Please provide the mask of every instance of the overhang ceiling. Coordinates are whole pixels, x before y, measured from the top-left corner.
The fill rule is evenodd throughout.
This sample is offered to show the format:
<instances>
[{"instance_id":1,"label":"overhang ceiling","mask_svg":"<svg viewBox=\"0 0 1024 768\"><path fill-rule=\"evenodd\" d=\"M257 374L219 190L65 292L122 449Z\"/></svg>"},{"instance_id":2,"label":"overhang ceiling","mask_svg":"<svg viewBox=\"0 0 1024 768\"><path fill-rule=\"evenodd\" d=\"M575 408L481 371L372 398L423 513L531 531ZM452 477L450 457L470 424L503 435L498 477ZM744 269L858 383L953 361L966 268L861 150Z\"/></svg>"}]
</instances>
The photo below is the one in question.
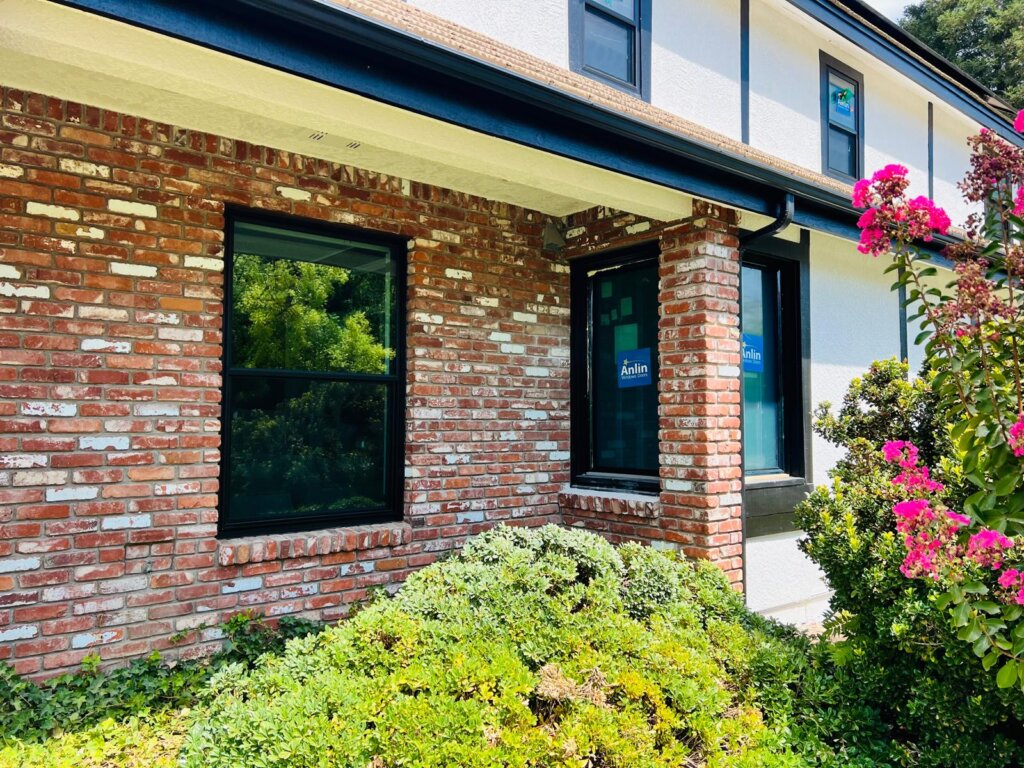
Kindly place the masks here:
<instances>
[{"instance_id":1,"label":"overhang ceiling","mask_svg":"<svg viewBox=\"0 0 1024 768\"><path fill-rule=\"evenodd\" d=\"M560 216L602 205L657 219L676 219L690 214L692 199L682 192L474 131L164 35L43 0L0 0L0 81L5 85L143 117L194 130L199 130L470 193Z\"/></svg>"}]
</instances>

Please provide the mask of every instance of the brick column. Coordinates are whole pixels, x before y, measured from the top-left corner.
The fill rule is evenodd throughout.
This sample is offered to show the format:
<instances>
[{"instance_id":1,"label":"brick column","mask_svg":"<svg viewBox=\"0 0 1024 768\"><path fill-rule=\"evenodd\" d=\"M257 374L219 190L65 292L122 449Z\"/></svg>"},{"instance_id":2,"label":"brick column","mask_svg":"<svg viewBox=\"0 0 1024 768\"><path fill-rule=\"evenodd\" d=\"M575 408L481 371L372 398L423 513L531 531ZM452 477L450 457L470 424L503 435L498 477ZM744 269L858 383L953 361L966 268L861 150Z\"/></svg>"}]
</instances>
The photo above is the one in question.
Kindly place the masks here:
<instances>
[{"instance_id":1,"label":"brick column","mask_svg":"<svg viewBox=\"0 0 1024 768\"><path fill-rule=\"evenodd\" d=\"M741 410L738 219L736 211L696 201L692 217L666 230L661 238L659 320L661 525L665 539L688 556L712 560L724 569L737 588L742 588L743 550L741 512L742 473L740 420Z\"/></svg>"}]
</instances>

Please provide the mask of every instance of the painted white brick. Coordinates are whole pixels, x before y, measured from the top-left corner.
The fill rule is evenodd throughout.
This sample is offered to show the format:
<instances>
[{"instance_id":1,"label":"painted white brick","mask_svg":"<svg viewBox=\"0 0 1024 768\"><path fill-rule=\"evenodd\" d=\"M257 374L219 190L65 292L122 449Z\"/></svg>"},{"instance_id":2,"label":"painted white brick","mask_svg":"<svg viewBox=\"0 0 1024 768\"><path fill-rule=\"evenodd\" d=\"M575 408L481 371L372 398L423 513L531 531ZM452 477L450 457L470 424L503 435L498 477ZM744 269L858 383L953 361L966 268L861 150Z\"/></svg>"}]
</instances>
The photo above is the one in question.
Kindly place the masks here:
<instances>
[{"instance_id":1,"label":"painted white brick","mask_svg":"<svg viewBox=\"0 0 1024 768\"><path fill-rule=\"evenodd\" d=\"M452 244L457 244L461 243L461 236L454 233L436 229L431 232L431 238L439 242L444 242Z\"/></svg>"},{"instance_id":2,"label":"painted white brick","mask_svg":"<svg viewBox=\"0 0 1024 768\"><path fill-rule=\"evenodd\" d=\"M118 637L118 633L114 631L107 631L100 633L85 633L73 636L71 642L72 649L80 649L111 642Z\"/></svg>"},{"instance_id":3,"label":"painted white brick","mask_svg":"<svg viewBox=\"0 0 1024 768\"><path fill-rule=\"evenodd\" d=\"M507 342L511 341L511 334L506 332L500 332L496 331L491 333L488 337L489 340L497 342Z\"/></svg>"},{"instance_id":4,"label":"painted white brick","mask_svg":"<svg viewBox=\"0 0 1024 768\"><path fill-rule=\"evenodd\" d=\"M157 376L156 377L145 379L139 382L140 385L156 386L172 386L178 384L175 378L171 376Z\"/></svg>"},{"instance_id":5,"label":"painted white brick","mask_svg":"<svg viewBox=\"0 0 1024 768\"><path fill-rule=\"evenodd\" d=\"M68 173L92 176L100 178L110 178L111 170L109 166L78 160L71 158L62 158L59 163L60 169Z\"/></svg>"},{"instance_id":6,"label":"painted white brick","mask_svg":"<svg viewBox=\"0 0 1024 768\"><path fill-rule=\"evenodd\" d=\"M260 589L263 582L262 577L252 577L236 579L225 584L222 588L222 594L229 594Z\"/></svg>"},{"instance_id":7,"label":"painted white brick","mask_svg":"<svg viewBox=\"0 0 1024 768\"><path fill-rule=\"evenodd\" d=\"M531 313L517 312L513 312L513 319L517 321L529 323L536 323L538 319L536 314Z\"/></svg>"},{"instance_id":8,"label":"painted white brick","mask_svg":"<svg viewBox=\"0 0 1024 768\"><path fill-rule=\"evenodd\" d=\"M499 307L499 299L494 297L475 297L474 301L480 305L486 307Z\"/></svg>"},{"instance_id":9,"label":"painted white brick","mask_svg":"<svg viewBox=\"0 0 1024 768\"><path fill-rule=\"evenodd\" d=\"M516 354L521 354L525 353L525 346L520 344L501 344L500 348L503 353Z\"/></svg>"},{"instance_id":10,"label":"painted white brick","mask_svg":"<svg viewBox=\"0 0 1024 768\"><path fill-rule=\"evenodd\" d=\"M25 285L17 285L3 281L0 285L0 296L26 298L40 298L45 299L50 297L50 290L48 286Z\"/></svg>"},{"instance_id":11,"label":"painted white brick","mask_svg":"<svg viewBox=\"0 0 1024 768\"><path fill-rule=\"evenodd\" d=\"M97 487L74 486L65 488L51 488L46 490L46 501L51 502L85 500L95 499L98 495L99 491Z\"/></svg>"},{"instance_id":12,"label":"painted white brick","mask_svg":"<svg viewBox=\"0 0 1024 768\"><path fill-rule=\"evenodd\" d=\"M148 588L148 577L144 575L139 575L124 578L108 580L103 580L98 582L100 594L117 594L141 590Z\"/></svg>"},{"instance_id":13,"label":"painted white brick","mask_svg":"<svg viewBox=\"0 0 1024 768\"><path fill-rule=\"evenodd\" d=\"M151 516L148 514L141 514L137 515L128 515L103 518L102 527L105 530L113 530L132 529L147 528L151 526Z\"/></svg>"},{"instance_id":14,"label":"painted white brick","mask_svg":"<svg viewBox=\"0 0 1024 768\"><path fill-rule=\"evenodd\" d=\"M116 341L94 338L89 339L83 339L80 345L81 351L92 351L122 353L129 353L131 350L131 342L127 341Z\"/></svg>"},{"instance_id":15,"label":"painted white brick","mask_svg":"<svg viewBox=\"0 0 1024 768\"><path fill-rule=\"evenodd\" d=\"M652 224L648 221L643 221L628 226L624 229L627 235L634 235L649 230Z\"/></svg>"},{"instance_id":16,"label":"painted white brick","mask_svg":"<svg viewBox=\"0 0 1024 768\"><path fill-rule=\"evenodd\" d=\"M79 448L85 450L127 450L130 446L130 438L126 436L94 436L92 437L83 437L79 438Z\"/></svg>"},{"instance_id":17,"label":"painted white brick","mask_svg":"<svg viewBox=\"0 0 1024 768\"><path fill-rule=\"evenodd\" d=\"M110 271L114 274L129 276L146 277L157 277L157 267L150 265L134 264L119 262L112 262L110 265Z\"/></svg>"},{"instance_id":18,"label":"painted white brick","mask_svg":"<svg viewBox=\"0 0 1024 768\"><path fill-rule=\"evenodd\" d=\"M21 271L12 265L0 263L0 278L15 279L21 279Z\"/></svg>"},{"instance_id":19,"label":"painted white brick","mask_svg":"<svg viewBox=\"0 0 1024 768\"><path fill-rule=\"evenodd\" d=\"M46 402L27 402L22 404L21 409L23 415L34 416L74 416L77 411L77 406L72 403Z\"/></svg>"},{"instance_id":20,"label":"painted white brick","mask_svg":"<svg viewBox=\"0 0 1024 768\"><path fill-rule=\"evenodd\" d=\"M7 573L27 571L38 569L42 563L40 557L31 557L29 558L4 558L0 559L0 573Z\"/></svg>"},{"instance_id":21,"label":"painted white brick","mask_svg":"<svg viewBox=\"0 0 1024 768\"><path fill-rule=\"evenodd\" d=\"M78 308L79 316L84 319L104 320L115 321L125 321L129 319L129 314L127 310L101 306L79 305Z\"/></svg>"},{"instance_id":22,"label":"painted white brick","mask_svg":"<svg viewBox=\"0 0 1024 768\"><path fill-rule=\"evenodd\" d=\"M67 480L67 472L61 471L51 470L49 471L25 471L15 472L12 479L12 484L17 487L24 487L38 485L59 485L64 484Z\"/></svg>"},{"instance_id":23,"label":"painted white brick","mask_svg":"<svg viewBox=\"0 0 1024 768\"><path fill-rule=\"evenodd\" d=\"M447 268L445 271L445 276L452 279L463 280L472 280L473 274L471 271L455 269L453 268Z\"/></svg>"},{"instance_id":24,"label":"painted white brick","mask_svg":"<svg viewBox=\"0 0 1024 768\"><path fill-rule=\"evenodd\" d=\"M192 329L172 327L162 327L158 329L158 338L163 340L184 341L203 341L203 331L200 329Z\"/></svg>"},{"instance_id":25,"label":"painted white brick","mask_svg":"<svg viewBox=\"0 0 1024 768\"><path fill-rule=\"evenodd\" d=\"M286 186L277 186L276 189L277 194L286 199L297 201L310 201L312 196L310 191L300 189Z\"/></svg>"},{"instance_id":26,"label":"painted white brick","mask_svg":"<svg viewBox=\"0 0 1024 768\"><path fill-rule=\"evenodd\" d=\"M145 403L134 406L135 413L139 416L180 416L180 405L171 403Z\"/></svg>"},{"instance_id":27,"label":"painted white brick","mask_svg":"<svg viewBox=\"0 0 1024 768\"><path fill-rule=\"evenodd\" d=\"M44 217L73 221L80 221L80 212L75 209L67 207L45 204L33 201L26 204L26 212L31 215L46 216Z\"/></svg>"},{"instance_id":28,"label":"painted white brick","mask_svg":"<svg viewBox=\"0 0 1024 768\"><path fill-rule=\"evenodd\" d=\"M29 639L35 637L39 630L34 626L23 625L10 628L0 631L0 642L7 642L16 640Z\"/></svg>"},{"instance_id":29,"label":"painted white brick","mask_svg":"<svg viewBox=\"0 0 1024 768\"><path fill-rule=\"evenodd\" d=\"M549 418L549 415L547 411L533 410L526 410L524 413L524 418L528 420L545 420Z\"/></svg>"},{"instance_id":30,"label":"painted white brick","mask_svg":"<svg viewBox=\"0 0 1024 768\"><path fill-rule=\"evenodd\" d=\"M108 210L116 213L120 213L134 216L150 218L156 218L157 214L157 209L155 205L120 199L109 199L107 206Z\"/></svg>"},{"instance_id":31,"label":"painted white brick","mask_svg":"<svg viewBox=\"0 0 1024 768\"><path fill-rule=\"evenodd\" d=\"M534 377L546 377L550 376L550 370L545 367L526 367L525 370L526 375Z\"/></svg>"},{"instance_id":32,"label":"painted white brick","mask_svg":"<svg viewBox=\"0 0 1024 768\"><path fill-rule=\"evenodd\" d=\"M0 178L18 178L24 175L24 170L22 167L8 164L0 164Z\"/></svg>"},{"instance_id":33,"label":"painted white brick","mask_svg":"<svg viewBox=\"0 0 1024 768\"><path fill-rule=\"evenodd\" d=\"M223 271L224 267L224 260L212 258L195 256L186 256L184 260L184 266L187 268L195 268L216 271Z\"/></svg>"},{"instance_id":34,"label":"painted white brick","mask_svg":"<svg viewBox=\"0 0 1024 768\"><path fill-rule=\"evenodd\" d=\"M557 450L558 444L554 441L542 441L536 443L536 450L541 451L552 451Z\"/></svg>"},{"instance_id":35,"label":"painted white brick","mask_svg":"<svg viewBox=\"0 0 1024 768\"><path fill-rule=\"evenodd\" d=\"M570 457L570 453L567 451L554 451L549 454L549 459L552 461L567 461Z\"/></svg>"},{"instance_id":36,"label":"painted white brick","mask_svg":"<svg viewBox=\"0 0 1024 768\"><path fill-rule=\"evenodd\" d=\"M565 234L566 239L573 239L583 235L586 231L586 227L575 227L567 230Z\"/></svg>"},{"instance_id":37,"label":"painted white brick","mask_svg":"<svg viewBox=\"0 0 1024 768\"><path fill-rule=\"evenodd\" d=\"M0 467L13 468L24 468L43 467L47 465L47 456L38 454L12 454L8 455L0 456Z\"/></svg>"},{"instance_id":38,"label":"painted white brick","mask_svg":"<svg viewBox=\"0 0 1024 768\"><path fill-rule=\"evenodd\" d=\"M102 239L104 236L104 230L97 227L87 226L83 226L76 229L76 235L80 237L85 237L93 239Z\"/></svg>"}]
</instances>

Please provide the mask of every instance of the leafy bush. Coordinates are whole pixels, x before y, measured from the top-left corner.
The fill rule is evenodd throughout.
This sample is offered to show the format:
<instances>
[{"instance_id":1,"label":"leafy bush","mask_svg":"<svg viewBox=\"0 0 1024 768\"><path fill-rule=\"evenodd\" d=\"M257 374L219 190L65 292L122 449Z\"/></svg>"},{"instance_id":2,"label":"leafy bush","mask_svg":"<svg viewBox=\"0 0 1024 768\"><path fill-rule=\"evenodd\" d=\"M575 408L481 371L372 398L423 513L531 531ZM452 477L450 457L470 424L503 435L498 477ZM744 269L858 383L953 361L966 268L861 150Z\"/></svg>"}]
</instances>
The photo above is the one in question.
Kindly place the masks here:
<instances>
[{"instance_id":1,"label":"leafy bush","mask_svg":"<svg viewBox=\"0 0 1024 768\"><path fill-rule=\"evenodd\" d=\"M833 590L834 625L844 639L821 649L833 655L839 667L826 681L843 683L847 713L863 708L876 709L881 729L870 730L859 746L873 753L885 746L879 761L889 765L972 767L1018 766L1024 764L1024 696L999 689L949 623L928 582L908 579L899 571L907 551L896 529L892 506L906 495L892 480L895 470L885 461L880 447L889 440L915 441L942 475L948 502L954 504L972 492L960 475L960 463L947 458L951 451L932 392L925 380L907 381L907 365L889 361L874 364L864 377L853 382L838 414L832 414L827 403L819 410L815 428L819 435L848 451L832 473L832 487L817 489L797 511L798 524L808 533L802 548L822 567ZM796 697L807 714L822 713L805 690Z\"/></svg>"},{"instance_id":2,"label":"leafy bush","mask_svg":"<svg viewBox=\"0 0 1024 768\"><path fill-rule=\"evenodd\" d=\"M61 764L58 755L78 755L84 762L89 755L99 759L118 750L137 751L159 746L161 755L171 748L157 734L178 735L171 751L176 751L188 719L182 714L197 703L212 674L229 663L251 667L262 654L282 652L288 639L308 636L321 630L323 625L297 617L284 617L273 627L251 612L234 615L222 628L227 638L222 651L210 658L167 665L161 661L159 654L104 672L99 669L97 657L88 657L79 673L59 676L39 685L23 679L7 664L0 664L0 747L7 745L8 749L0 751L0 765ZM69 757L69 765L77 764Z\"/></svg>"},{"instance_id":3,"label":"leafy bush","mask_svg":"<svg viewBox=\"0 0 1024 768\"><path fill-rule=\"evenodd\" d=\"M761 716L759 696L788 700L788 687L754 680L754 671L780 642L769 635L772 626L749 615L720 572L711 565L686 563L633 545L616 550L599 536L547 526L537 530L497 528L469 542L462 554L413 574L395 598L378 601L352 619L317 636L292 641L282 656L263 656L251 672L238 664L223 669L211 680L209 702L186 739L182 760L185 766L521 766L799 766L807 763L784 743L785 724ZM790 702L777 711L793 711Z\"/></svg>"}]
</instances>

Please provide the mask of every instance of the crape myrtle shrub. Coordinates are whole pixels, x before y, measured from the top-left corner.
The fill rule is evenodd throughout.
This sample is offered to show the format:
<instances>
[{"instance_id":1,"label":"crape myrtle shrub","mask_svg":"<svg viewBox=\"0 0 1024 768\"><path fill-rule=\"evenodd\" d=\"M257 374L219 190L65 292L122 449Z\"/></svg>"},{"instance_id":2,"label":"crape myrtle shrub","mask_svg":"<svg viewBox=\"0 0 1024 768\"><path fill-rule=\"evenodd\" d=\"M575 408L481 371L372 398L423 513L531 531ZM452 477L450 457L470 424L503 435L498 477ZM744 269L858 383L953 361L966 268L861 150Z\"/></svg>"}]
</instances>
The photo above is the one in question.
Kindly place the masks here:
<instances>
[{"instance_id":1,"label":"crape myrtle shrub","mask_svg":"<svg viewBox=\"0 0 1024 768\"><path fill-rule=\"evenodd\" d=\"M240 665L224 669L211 680L209 702L186 739L182 758L184 766L373 766L702 766L800 766L810 764L788 745L795 692L807 671L807 643L749 614L716 567L685 562L633 544L616 549L595 534L549 526L536 530L498 527L468 542L462 553L412 575L395 598L382 599L325 633L290 643L283 656L264 656L251 671Z\"/></svg>"},{"instance_id":2,"label":"crape myrtle shrub","mask_svg":"<svg viewBox=\"0 0 1024 768\"><path fill-rule=\"evenodd\" d=\"M797 511L797 522L807 534L801 547L824 571L832 588L832 626L842 638L829 648L838 665L837 676L847 677L847 706L854 708L861 702L874 706L890 737L882 764L914 766L988 767L1024 765L1024 699L1019 690L998 688L994 676L980 665L969 644L958 638L929 581L908 579L900 570L907 552L892 509L907 493L894 479L900 469L887 461L881 448L890 441L908 441L918 446L924 462L943 480L946 503L956 509L975 490L963 479L960 462L952 459L952 449L936 395L925 377L909 381L907 365L887 360L873 364L865 376L854 381L836 414L827 403L818 408L815 432L847 453L831 473L832 486L818 488Z\"/></svg>"}]
</instances>

